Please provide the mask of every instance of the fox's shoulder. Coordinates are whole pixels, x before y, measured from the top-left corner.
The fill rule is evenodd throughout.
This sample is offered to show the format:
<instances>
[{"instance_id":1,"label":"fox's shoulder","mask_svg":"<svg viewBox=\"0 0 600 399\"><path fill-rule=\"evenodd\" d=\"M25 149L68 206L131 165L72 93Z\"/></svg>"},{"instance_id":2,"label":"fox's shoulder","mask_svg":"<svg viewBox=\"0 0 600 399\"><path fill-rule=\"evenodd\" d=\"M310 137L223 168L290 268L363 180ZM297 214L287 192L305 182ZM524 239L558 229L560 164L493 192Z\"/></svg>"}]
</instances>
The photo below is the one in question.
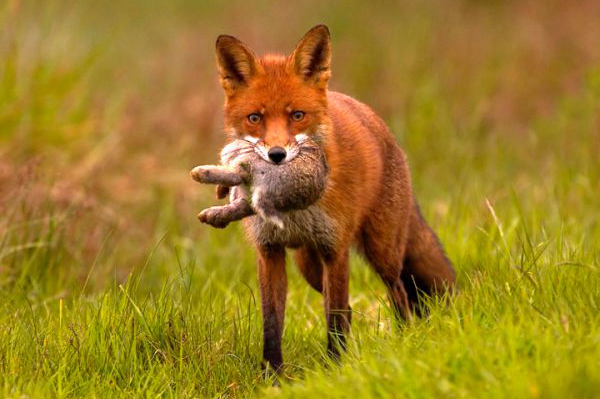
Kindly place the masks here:
<instances>
[{"instance_id":1,"label":"fox's shoulder","mask_svg":"<svg viewBox=\"0 0 600 399\"><path fill-rule=\"evenodd\" d=\"M333 91L327 91L327 97L330 109L342 111L346 110L349 111L354 111L358 110L362 112L367 110L374 113L367 105L359 101L348 95L339 92Z\"/></svg>"},{"instance_id":2,"label":"fox's shoulder","mask_svg":"<svg viewBox=\"0 0 600 399\"><path fill-rule=\"evenodd\" d=\"M334 126L340 128L335 130L346 131L350 127L354 130L368 130L372 136L391 138L391 133L385 123L376 113L371 107L348 95L333 91L328 91L328 113Z\"/></svg>"},{"instance_id":3,"label":"fox's shoulder","mask_svg":"<svg viewBox=\"0 0 600 399\"><path fill-rule=\"evenodd\" d=\"M369 106L354 98L346 94L334 91L327 91L327 97L330 104L336 107L341 107L360 108L361 110L368 111L374 113L374 112Z\"/></svg>"}]
</instances>

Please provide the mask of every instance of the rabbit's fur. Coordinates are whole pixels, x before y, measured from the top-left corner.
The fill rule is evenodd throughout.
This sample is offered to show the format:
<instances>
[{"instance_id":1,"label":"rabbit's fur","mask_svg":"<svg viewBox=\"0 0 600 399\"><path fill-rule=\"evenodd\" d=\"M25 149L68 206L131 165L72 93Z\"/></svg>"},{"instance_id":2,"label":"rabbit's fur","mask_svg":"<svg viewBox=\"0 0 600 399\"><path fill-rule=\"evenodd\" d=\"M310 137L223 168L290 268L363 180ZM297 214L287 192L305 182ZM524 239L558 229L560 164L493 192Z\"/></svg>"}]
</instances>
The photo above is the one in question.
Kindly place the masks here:
<instances>
[{"instance_id":1,"label":"rabbit's fur","mask_svg":"<svg viewBox=\"0 0 600 399\"><path fill-rule=\"evenodd\" d=\"M328 169L322 148L306 137L297 143L297 155L288 161L281 164L275 164L264 159L257 150L253 142L242 139L235 139L225 146L221 152L221 165L205 165L194 168L191 173L192 177L199 182L207 184L218 184L217 196L223 198L230 187L230 203L223 206L217 206L205 209L198 216L201 222L206 223L218 228L224 228L231 222L256 214L265 222L274 225L279 229L284 229L284 218L282 213L299 210L305 210L320 199L326 189Z\"/></svg>"}]
</instances>

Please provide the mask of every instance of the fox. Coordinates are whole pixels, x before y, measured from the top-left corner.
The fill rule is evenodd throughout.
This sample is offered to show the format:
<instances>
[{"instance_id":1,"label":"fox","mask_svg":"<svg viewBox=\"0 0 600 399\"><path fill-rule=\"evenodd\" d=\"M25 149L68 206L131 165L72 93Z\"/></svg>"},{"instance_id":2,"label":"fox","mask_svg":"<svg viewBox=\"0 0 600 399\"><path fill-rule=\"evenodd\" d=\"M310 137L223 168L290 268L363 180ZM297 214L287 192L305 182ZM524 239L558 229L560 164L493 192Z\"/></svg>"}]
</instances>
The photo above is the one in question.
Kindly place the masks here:
<instances>
[{"instance_id":1,"label":"fox","mask_svg":"<svg viewBox=\"0 0 600 399\"><path fill-rule=\"evenodd\" d=\"M327 334L327 352L331 358L338 360L345 349L352 316L349 300L349 254L355 248L384 282L393 309L399 320L410 320L421 313L421 295L441 295L454 292L456 273L435 233L422 216L413 193L407 158L383 120L368 106L347 95L329 90L328 85L331 75L332 43L329 28L321 24L309 29L290 55L269 54L259 57L243 42L230 35L219 35L216 41L216 57L219 80L224 92L224 131L230 140L242 139L252 144L255 152L272 165L284 165L296 156L299 138L308 137L322 149L328 166L327 184L321 197L307 209L283 212L283 229L257 216L251 216L243 220L245 230L256 249L263 324L263 366L280 374L284 365L281 345L287 292L286 250L295 250L295 263L307 283L323 297ZM223 186L216 191L223 195Z\"/></svg>"}]
</instances>

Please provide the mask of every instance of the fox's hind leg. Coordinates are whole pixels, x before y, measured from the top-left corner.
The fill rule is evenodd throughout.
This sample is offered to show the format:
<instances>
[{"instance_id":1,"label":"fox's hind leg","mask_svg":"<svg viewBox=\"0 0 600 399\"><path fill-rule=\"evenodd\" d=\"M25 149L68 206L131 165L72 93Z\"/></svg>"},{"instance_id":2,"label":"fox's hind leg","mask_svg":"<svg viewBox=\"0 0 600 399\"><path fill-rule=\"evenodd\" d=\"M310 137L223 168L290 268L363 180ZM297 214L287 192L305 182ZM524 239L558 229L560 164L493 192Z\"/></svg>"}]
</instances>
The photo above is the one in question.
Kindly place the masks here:
<instances>
[{"instance_id":1,"label":"fox's hind leg","mask_svg":"<svg viewBox=\"0 0 600 399\"><path fill-rule=\"evenodd\" d=\"M309 285L319 293L323 293L323 262L321 257L317 250L310 246L306 245L296 250L296 263L299 270Z\"/></svg>"},{"instance_id":2,"label":"fox's hind leg","mask_svg":"<svg viewBox=\"0 0 600 399\"><path fill-rule=\"evenodd\" d=\"M394 197L395 205L387 208L374 211L366 219L361 230L358 249L383 281L387 289L390 303L398 316L405 320L410 319L412 306L404 283L400 277L402 272L404 255L408 238L409 212L408 205L402 201L402 197Z\"/></svg>"},{"instance_id":3,"label":"fox's hind leg","mask_svg":"<svg viewBox=\"0 0 600 399\"><path fill-rule=\"evenodd\" d=\"M397 251L396 254L385 251L377 252L372 249L376 246L372 243L366 243L363 248L363 252L369 263L379 276L387 288L389 301L397 316L408 321L411 317L413 307L403 281L401 278L402 261Z\"/></svg>"},{"instance_id":4,"label":"fox's hind leg","mask_svg":"<svg viewBox=\"0 0 600 399\"><path fill-rule=\"evenodd\" d=\"M408 294L409 299L419 314L422 310L419 304L419 298L422 294L431 295L439 295L453 290L456 282L456 275L451 263L445 255L443 248L435 234L423 218L416 203L411 216L408 239L401 278Z\"/></svg>"},{"instance_id":5,"label":"fox's hind leg","mask_svg":"<svg viewBox=\"0 0 600 399\"><path fill-rule=\"evenodd\" d=\"M358 247L386 285L393 306L404 319L408 319L413 312L419 315L423 312L418 298L423 294L432 295L441 294L455 285L455 273L450 262L445 255L442 247L435 234L422 217L416 203L407 196L393 195L393 190L389 190L383 194L390 206L375 211L368 215L362 228Z\"/></svg>"}]
</instances>

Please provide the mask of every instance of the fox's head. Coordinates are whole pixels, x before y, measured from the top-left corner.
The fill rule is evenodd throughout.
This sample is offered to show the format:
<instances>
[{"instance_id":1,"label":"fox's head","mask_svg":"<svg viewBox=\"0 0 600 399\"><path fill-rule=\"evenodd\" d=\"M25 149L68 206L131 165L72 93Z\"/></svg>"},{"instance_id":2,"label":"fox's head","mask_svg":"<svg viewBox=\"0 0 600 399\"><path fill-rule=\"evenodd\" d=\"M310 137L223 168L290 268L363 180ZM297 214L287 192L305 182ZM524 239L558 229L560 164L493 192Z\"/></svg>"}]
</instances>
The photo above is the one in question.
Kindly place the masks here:
<instances>
[{"instance_id":1,"label":"fox's head","mask_svg":"<svg viewBox=\"0 0 600 399\"><path fill-rule=\"evenodd\" d=\"M222 35L218 37L216 44L217 65L226 97L225 106L225 129L233 138L246 140L253 143L258 153L266 160L277 164L289 161L297 154L303 141L309 138L318 143L325 138L328 124L327 109L327 87L330 74L331 47L329 29L322 24L313 28L301 39L296 48L289 56L269 55L259 58L243 43L232 36Z\"/></svg>"}]
</instances>

